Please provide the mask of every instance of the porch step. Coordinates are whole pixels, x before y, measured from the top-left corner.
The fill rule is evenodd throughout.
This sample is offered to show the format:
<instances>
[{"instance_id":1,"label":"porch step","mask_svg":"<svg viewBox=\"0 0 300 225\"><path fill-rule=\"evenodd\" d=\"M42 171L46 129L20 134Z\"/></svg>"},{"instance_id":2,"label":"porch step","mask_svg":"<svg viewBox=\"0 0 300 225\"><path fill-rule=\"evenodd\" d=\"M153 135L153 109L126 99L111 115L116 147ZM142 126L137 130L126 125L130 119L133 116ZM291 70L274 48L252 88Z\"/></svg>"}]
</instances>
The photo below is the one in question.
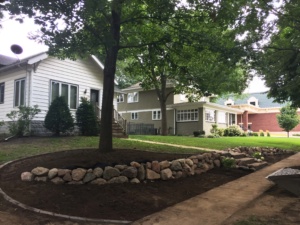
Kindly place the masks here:
<instances>
[{"instance_id":1,"label":"porch step","mask_svg":"<svg viewBox=\"0 0 300 225\"><path fill-rule=\"evenodd\" d=\"M253 158L247 157L245 158L241 158L237 160L237 165L240 166L248 166L248 164L251 164L256 162L257 161Z\"/></svg>"}]
</instances>

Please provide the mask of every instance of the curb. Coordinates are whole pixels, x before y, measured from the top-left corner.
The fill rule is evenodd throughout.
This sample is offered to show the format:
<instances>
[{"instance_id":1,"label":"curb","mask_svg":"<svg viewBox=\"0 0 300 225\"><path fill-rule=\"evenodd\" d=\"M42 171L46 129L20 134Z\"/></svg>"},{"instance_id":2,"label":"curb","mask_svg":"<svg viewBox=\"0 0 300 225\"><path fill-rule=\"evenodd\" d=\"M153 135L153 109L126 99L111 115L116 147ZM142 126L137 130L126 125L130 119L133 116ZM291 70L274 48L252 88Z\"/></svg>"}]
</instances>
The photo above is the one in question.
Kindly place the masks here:
<instances>
[{"instance_id":1,"label":"curb","mask_svg":"<svg viewBox=\"0 0 300 225\"><path fill-rule=\"evenodd\" d=\"M107 224L129 224L133 222L131 221L121 220L117 220L99 219L91 218L72 216L66 215L43 210L26 205L14 199L9 196L3 191L1 187L0 188L0 193L4 198L6 200L12 204L17 206L23 209L28 210L32 212L60 218L78 221L87 222L91 222ZM24 159L24 158L13 161L10 161L0 165L0 169L1 169L10 164L21 160Z\"/></svg>"}]
</instances>

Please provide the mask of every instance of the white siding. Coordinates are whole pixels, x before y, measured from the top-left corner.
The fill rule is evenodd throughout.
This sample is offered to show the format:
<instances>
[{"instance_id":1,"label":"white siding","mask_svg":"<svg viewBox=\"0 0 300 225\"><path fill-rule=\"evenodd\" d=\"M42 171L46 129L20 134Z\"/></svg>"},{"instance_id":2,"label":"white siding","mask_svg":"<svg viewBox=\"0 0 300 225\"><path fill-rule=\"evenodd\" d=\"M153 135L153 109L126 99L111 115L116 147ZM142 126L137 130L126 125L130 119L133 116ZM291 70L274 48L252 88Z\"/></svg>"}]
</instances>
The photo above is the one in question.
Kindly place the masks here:
<instances>
[{"instance_id":1,"label":"white siding","mask_svg":"<svg viewBox=\"0 0 300 225\"><path fill-rule=\"evenodd\" d=\"M12 111L18 109L13 107L14 99L14 81L22 78L27 78L26 70L22 68L17 68L19 69L15 69L8 72L4 72L0 74L0 83L5 83L4 103L0 105L0 121L4 120L5 121L9 121L11 120L6 117L6 114ZM26 84L25 93L26 91L25 97L26 95L25 102L29 101L28 100L28 80L26 79Z\"/></svg>"},{"instance_id":2,"label":"white siding","mask_svg":"<svg viewBox=\"0 0 300 225\"><path fill-rule=\"evenodd\" d=\"M35 120L44 120L47 111L50 104L50 81L52 80L78 85L79 98L78 99L78 105L80 102L80 98L85 97L89 99L90 95L90 89L100 90L100 96L102 96L103 82L103 72L101 68L90 58L86 60L78 60L74 61L70 60L60 60L55 58L49 57L41 62L38 67L36 72L32 72L32 97L31 106L38 105L42 112L38 114ZM73 115L76 110L72 110ZM103 101L100 97L100 103ZM87 90L85 95L85 90Z\"/></svg>"}]
</instances>

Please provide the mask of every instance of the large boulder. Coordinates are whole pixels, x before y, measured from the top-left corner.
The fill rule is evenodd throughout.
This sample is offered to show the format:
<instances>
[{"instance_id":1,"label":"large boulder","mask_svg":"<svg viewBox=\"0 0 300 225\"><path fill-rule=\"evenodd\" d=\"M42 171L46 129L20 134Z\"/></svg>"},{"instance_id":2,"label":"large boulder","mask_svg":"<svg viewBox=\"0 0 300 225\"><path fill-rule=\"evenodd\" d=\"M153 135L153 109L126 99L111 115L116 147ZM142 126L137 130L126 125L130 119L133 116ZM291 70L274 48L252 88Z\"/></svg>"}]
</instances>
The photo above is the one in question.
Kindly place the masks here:
<instances>
[{"instance_id":1,"label":"large boulder","mask_svg":"<svg viewBox=\"0 0 300 225\"><path fill-rule=\"evenodd\" d=\"M136 178L137 176L137 170L136 168L131 166L132 167L129 167L122 171L121 175L125 176L130 179Z\"/></svg>"},{"instance_id":2,"label":"large boulder","mask_svg":"<svg viewBox=\"0 0 300 225\"><path fill-rule=\"evenodd\" d=\"M73 170L72 171L72 179L75 181L81 181L84 177L87 172L87 170L82 168L78 168Z\"/></svg>"},{"instance_id":3,"label":"large boulder","mask_svg":"<svg viewBox=\"0 0 300 225\"><path fill-rule=\"evenodd\" d=\"M152 170L148 169L147 168L146 174L146 178L150 180L153 180L160 179L161 175L160 177L160 174L157 173Z\"/></svg>"},{"instance_id":4,"label":"large boulder","mask_svg":"<svg viewBox=\"0 0 300 225\"><path fill-rule=\"evenodd\" d=\"M41 176L48 175L49 169L44 167L37 167L35 168L30 172L36 176Z\"/></svg>"},{"instance_id":5,"label":"large boulder","mask_svg":"<svg viewBox=\"0 0 300 225\"><path fill-rule=\"evenodd\" d=\"M104 170L103 177L104 179L109 180L113 178L114 177L116 177L120 176L120 171L116 168L112 168L114 167L107 166L107 168L106 166Z\"/></svg>"},{"instance_id":6,"label":"large boulder","mask_svg":"<svg viewBox=\"0 0 300 225\"><path fill-rule=\"evenodd\" d=\"M50 180L57 176L58 172L58 169L56 168L52 168L54 169L50 169L48 173L48 177Z\"/></svg>"},{"instance_id":7,"label":"large boulder","mask_svg":"<svg viewBox=\"0 0 300 225\"><path fill-rule=\"evenodd\" d=\"M34 177L34 175L30 172L23 172L21 175L21 180L24 181L33 181Z\"/></svg>"},{"instance_id":8,"label":"large boulder","mask_svg":"<svg viewBox=\"0 0 300 225\"><path fill-rule=\"evenodd\" d=\"M168 180L172 178L172 171L168 168L163 170L162 170L160 174L161 175L161 179L164 180Z\"/></svg>"},{"instance_id":9,"label":"large boulder","mask_svg":"<svg viewBox=\"0 0 300 225\"><path fill-rule=\"evenodd\" d=\"M128 182L128 178L124 176L120 176L118 177L114 177L107 182L109 183L127 183Z\"/></svg>"}]
</instances>

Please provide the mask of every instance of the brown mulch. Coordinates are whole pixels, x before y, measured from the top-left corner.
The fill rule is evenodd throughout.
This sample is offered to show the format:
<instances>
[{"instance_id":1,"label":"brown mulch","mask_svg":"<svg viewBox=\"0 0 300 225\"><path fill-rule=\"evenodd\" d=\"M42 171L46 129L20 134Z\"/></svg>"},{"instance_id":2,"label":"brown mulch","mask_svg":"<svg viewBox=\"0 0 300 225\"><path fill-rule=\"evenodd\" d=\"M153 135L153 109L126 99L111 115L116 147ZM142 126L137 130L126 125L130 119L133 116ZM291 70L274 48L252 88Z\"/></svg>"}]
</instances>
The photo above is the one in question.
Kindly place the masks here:
<instances>
[{"instance_id":1,"label":"brown mulch","mask_svg":"<svg viewBox=\"0 0 300 225\"><path fill-rule=\"evenodd\" d=\"M102 153L94 149L84 149L78 150L64 151L32 157L18 161L4 168L0 172L0 187L11 197L24 204L37 208L62 214L74 216L103 219L126 220L133 221L168 207L240 177L249 174L250 172L236 169L228 170L217 168L203 174L176 180L150 182L138 184L109 184L100 186L88 184L84 185L56 185L49 182L45 183L37 182L22 182L20 179L20 174L25 171L31 171L34 167L41 166L49 168L73 168L78 167L89 168L100 165L102 166L120 164L128 164L132 161L142 162L155 160L162 161L188 157L188 155L180 154L166 154L149 152L134 150L125 150L117 149L110 153ZM289 155L268 157L267 156L266 160L273 163Z\"/></svg>"}]
</instances>

